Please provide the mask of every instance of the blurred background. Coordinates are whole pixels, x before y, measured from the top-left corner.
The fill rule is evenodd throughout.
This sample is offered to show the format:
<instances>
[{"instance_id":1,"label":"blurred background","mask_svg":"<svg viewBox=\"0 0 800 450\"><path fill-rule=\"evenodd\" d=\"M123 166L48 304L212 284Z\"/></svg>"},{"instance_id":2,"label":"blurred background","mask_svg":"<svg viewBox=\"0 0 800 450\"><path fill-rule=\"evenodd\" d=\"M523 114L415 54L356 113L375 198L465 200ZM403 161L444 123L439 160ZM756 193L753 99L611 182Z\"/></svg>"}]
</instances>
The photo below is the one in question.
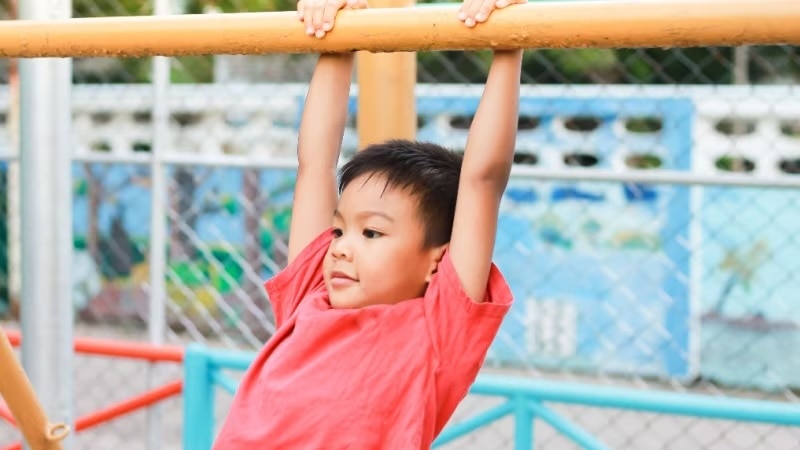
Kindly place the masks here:
<instances>
[{"instance_id":1,"label":"blurred background","mask_svg":"<svg viewBox=\"0 0 800 450\"><path fill-rule=\"evenodd\" d=\"M503 201L495 259L511 285L517 299L486 361L485 371L591 384L775 400L800 405L800 204L800 90L800 48L789 45L735 48L526 50L515 174ZM153 59L78 58L73 60L73 296L77 336L147 341L150 284L166 283L166 341L171 344L199 343L221 349L256 351L275 329L261 283L285 265L294 173L285 162L293 158L300 107L317 57L312 55L170 57L168 98L155 100L152 85ZM800 429L569 406L557 410L613 448L795 449L800 445ZM491 59L491 52L419 52L417 59L418 137L461 150ZM19 329L19 181L16 143L17 61L0 58L0 311L4 328ZM181 398L165 400L157 434L143 410L78 433L76 449L180 448L182 426ZM75 367L75 413L80 416L153 386L142 374L147 363L78 355ZM163 279L153 281L149 272L153 107L156 100L169 103L169 140L161 168L166 175L167 263ZM173 4L174 14L209 14L293 10L295 2L266 0L187 0ZM135 0L73 0L74 17L151 15L152 4ZM509 418L447 444L447 448L513 449L513 421ZM561 435L543 426L536 434L537 449L574 448ZM357 149L355 100L344 142L345 157ZM491 406L483 398L469 397L454 421ZM21 436L7 423L0 420L0 448L18 441ZM16 1L2 0L0 15L5 21L16 18ZM180 368L164 364L159 378L180 378ZM220 394L217 417L223 418L230 398Z\"/></svg>"}]
</instances>

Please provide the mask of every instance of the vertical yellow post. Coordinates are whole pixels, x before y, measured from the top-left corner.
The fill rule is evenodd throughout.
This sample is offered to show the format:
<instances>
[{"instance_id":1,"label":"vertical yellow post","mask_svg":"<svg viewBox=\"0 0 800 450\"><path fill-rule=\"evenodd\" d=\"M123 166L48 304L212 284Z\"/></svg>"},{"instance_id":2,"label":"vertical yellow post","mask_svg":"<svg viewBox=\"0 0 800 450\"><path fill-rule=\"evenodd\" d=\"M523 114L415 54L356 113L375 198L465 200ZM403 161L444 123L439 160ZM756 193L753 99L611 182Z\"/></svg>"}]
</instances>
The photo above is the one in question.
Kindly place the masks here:
<instances>
[{"instance_id":1,"label":"vertical yellow post","mask_svg":"<svg viewBox=\"0 0 800 450\"><path fill-rule=\"evenodd\" d=\"M417 122L414 91L416 80L416 52L376 53L360 52L357 57L358 103L357 123L360 147L394 138L415 139ZM369 7L384 8L414 6L414 0L372 0Z\"/></svg>"}]
</instances>

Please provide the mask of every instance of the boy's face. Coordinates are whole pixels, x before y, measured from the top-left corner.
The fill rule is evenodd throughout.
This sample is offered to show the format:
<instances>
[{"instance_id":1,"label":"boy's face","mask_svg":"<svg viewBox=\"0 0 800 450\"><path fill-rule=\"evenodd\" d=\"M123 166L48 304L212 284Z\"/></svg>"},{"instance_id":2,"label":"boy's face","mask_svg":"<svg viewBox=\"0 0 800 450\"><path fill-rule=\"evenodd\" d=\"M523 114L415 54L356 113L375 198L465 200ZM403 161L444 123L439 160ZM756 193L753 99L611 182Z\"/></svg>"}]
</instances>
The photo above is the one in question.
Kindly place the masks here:
<instances>
[{"instance_id":1,"label":"boy's face","mask_svg":"<svg viewBox=\"0 0 800 450\"><path fill-rule=\"evenodd\" d=\"M333 308L358 308L375 304L392 304L422 296L429 280L444 252L445 246L423 249L425 230L417 212L417 200L408 191L387 187L385 177L378 175L364 175L353 180L342 192L333 221L333 238L324 262L324 279Z\"/></svg>"}]
</instances>

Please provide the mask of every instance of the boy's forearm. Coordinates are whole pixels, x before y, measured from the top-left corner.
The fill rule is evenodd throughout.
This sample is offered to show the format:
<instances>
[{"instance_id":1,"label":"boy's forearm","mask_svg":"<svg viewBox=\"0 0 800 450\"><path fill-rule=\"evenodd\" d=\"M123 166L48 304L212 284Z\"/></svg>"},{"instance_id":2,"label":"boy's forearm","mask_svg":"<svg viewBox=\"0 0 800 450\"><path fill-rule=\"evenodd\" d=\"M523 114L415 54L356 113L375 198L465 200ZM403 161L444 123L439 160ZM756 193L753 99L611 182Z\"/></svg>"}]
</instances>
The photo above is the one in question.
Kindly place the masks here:
<instances>
[{"instance_id":1,"label":"boy's forearm","mask_svg":"<svg viewBox=\"0 0 800 450\"><path fill-rule=\"evenodd\" d=\"M335 172L347 116L353 61L353 54L343 55L321 55L310 84L303 112L298 142L298 168L295 186L293 208L290 229L288 258L290 262L320 233L330 225L336 205L336 179Z\"/></svg>"},{"instance_id":2,"label":"boy's forearm","mask_svg":"<svg viewBox=\"0 0 800 450\"><path fill-rule=\"evenodd\" d=\"M518 124L519 92L522 51L496 51L494 57L479 106L470 128L461 176L487 181L496 182L504 189L509 176L515 147Z\"/></svg>"},{"instance_id":3,"label":"boy's forearm","mask_svg":"<svg viewBox=\"0 0 800 450\"><path fill-rule=\"evenodd\" d=\"M302 117L298 142L298 162L302 170L316 169L331 170L335 169L338 159L347 118L350 85L352 81L354 54L321 54L310 83Z\"/></svg>"}]
</instances>

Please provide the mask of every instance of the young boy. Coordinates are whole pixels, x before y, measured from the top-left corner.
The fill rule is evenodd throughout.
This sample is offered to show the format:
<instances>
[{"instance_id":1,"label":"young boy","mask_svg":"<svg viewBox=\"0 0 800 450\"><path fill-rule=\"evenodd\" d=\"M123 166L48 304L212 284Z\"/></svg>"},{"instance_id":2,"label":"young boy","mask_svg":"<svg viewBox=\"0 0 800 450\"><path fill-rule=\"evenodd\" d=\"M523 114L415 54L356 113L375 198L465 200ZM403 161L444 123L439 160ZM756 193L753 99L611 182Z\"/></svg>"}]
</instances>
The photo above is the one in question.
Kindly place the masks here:
<instances>
[{"instance_id":1,"label":"young boy","mask_svg":"<svg viewBox=\"0 0 800 450\"><path fill-rule=\"evenodd\" d=\"M274 312L277 331L260 352L245 375L214 447L218 450L267 449L428 449L473 383L512 300L510 289L491 260L501 197L509 177L517 128L521 51L497 51L462 156L436 145L394 140L363 149L341 168L337 200L336 169L346 118L354 55L321 55L310 85L301 123L298 150L299 161L290 234L288 266L265 284Z\"/></svg>"}]
</instances>

